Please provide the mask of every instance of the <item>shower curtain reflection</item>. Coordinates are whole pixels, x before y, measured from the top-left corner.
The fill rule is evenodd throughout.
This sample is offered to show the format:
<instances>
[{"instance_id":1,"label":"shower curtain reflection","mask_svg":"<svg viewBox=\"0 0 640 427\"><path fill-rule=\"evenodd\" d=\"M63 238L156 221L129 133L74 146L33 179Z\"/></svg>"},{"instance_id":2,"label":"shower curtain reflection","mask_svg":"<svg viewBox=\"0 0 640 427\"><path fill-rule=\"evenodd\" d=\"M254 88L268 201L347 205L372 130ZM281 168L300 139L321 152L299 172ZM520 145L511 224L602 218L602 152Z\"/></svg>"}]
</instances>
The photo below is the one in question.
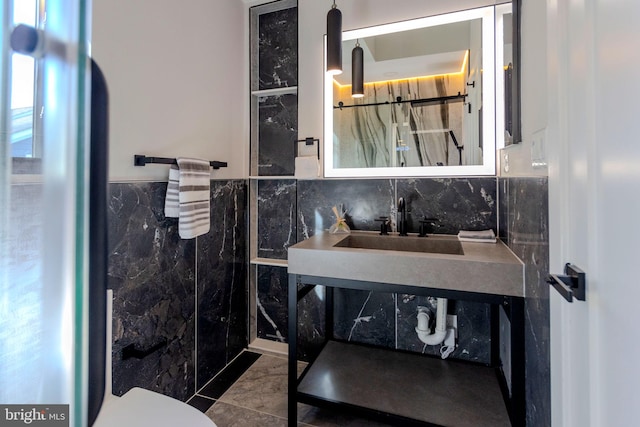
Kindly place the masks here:
<instances>
[{"instance_id":1,"label":"shower curtain reflection","mask_svg":"<svg viewBox=\"0 0 640 427\"><path fill-rule=\"evenodd\" d=\"M334 98L340 106L334 107L334 165L338 168L436 166L459 165L459 154L451 140L450 131L455 133L457 139L462 140L463 132L464 105L461 99L456 102L410 102L406 101L438 98L457 95L464 92L464 79L462 74L448 75L373 83L365 85L365 96L358 100L352 100L349 86L334 85Z\"/></svg>"}]
</instances>

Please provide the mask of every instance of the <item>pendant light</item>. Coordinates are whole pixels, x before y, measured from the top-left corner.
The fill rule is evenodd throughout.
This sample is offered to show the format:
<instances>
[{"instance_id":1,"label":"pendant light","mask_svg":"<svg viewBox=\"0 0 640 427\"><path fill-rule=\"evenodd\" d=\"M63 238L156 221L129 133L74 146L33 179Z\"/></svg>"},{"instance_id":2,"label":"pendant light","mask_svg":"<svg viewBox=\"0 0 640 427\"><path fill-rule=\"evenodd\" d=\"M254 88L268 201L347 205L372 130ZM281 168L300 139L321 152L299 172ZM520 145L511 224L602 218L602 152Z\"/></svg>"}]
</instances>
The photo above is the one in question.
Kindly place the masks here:
<instances>
[{"instance_id":1,"label":"pendant light","mask_svg":"<svg viewBox=\"0 0 640 427\"><path fill-rule=\"evenodd\" d=\"M327 60L326 69L327 73L334 74L342 74L342 16L341 12L337 7L334 0L333 6L327 15L327 49L326 56Z\"/></svg>"},{"instance_id":2,"label":"pendant light","mask_svg":"<svg viewBox=\"0 0 640 427\"><path fill-rule=\"evenodd\" d=\"M359 98L364 97L363 79L363 49L360 47L358 39L354 48L352 51L352 98Z\"/></svg>"}]
</instances>

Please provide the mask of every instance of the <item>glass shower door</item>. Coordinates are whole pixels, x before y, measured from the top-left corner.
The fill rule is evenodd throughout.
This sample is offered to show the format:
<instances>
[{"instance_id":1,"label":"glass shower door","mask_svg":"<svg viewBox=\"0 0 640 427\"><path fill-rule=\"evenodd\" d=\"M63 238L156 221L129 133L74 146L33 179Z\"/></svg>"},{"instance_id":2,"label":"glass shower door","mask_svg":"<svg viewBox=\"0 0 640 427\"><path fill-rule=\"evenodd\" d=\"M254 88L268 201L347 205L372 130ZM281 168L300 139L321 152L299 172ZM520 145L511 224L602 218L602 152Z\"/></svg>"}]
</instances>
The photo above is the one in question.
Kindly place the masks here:
<instances>
[{"instance_id":1,"label":"glass shower door","mask_svg":"<svg viewBox=\"0 0 640 427\"><path fill-rule=\"evenodd\" d=\"M6 411L0 411L0 417L13 411L26 411L46 405L52 408L47 414L60 414L73 426L86 425L87 313L87 248L88 110L87 85L88 67L87 52L88 40L86 3L80 0L3 0L0 18L4 28L15 28L16 17L25 5L36 11L38 18L22 35L5 31L1 33L0 76L0 406L13 405ZM18 159L11 145L24 140L25 131L40 145L26 158ZM30 81L33 86L33 102L31 110L16 111L15 97ZM25 57L33 57L34 74L18 72L13 65ZM31 130L17 119L30 113ZM22 56L13 50L17 45L27 48ZM19 39L34 34L36 39ZM20 130L22 139L15 137Z\"/></svg>"}]
</instances>

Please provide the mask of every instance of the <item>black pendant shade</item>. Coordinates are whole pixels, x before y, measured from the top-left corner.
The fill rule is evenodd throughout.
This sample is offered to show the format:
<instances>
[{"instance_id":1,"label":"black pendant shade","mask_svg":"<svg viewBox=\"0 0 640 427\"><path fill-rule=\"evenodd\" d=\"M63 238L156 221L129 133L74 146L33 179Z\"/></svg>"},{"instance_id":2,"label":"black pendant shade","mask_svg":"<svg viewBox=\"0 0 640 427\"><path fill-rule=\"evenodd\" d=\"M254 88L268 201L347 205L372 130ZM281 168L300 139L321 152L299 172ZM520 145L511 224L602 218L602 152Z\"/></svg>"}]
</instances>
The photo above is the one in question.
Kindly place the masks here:
<instances>
[{"instance_id":1,"label":"black pendant shade","mask_svg":"<svg viewBox=\"0 0 640 427\"><path fill-rule=\"evenodd\" d=\"M327 16L327 56L326 72L333 74L342 74L342 15L340 10L336 8L335 1Z\"/></svg>"},{"instance_id":2,"label":"black pendant shade","mask_svg":"<svg viewBox=\"0 0 640 427\"><path fill-rule=\"evenodd\" d=\"M360 46L358 42L356 42L356 45L352 51L352 98L359 98L364 96L363 80L363 50Z\"/></svg>"}]
</instances>

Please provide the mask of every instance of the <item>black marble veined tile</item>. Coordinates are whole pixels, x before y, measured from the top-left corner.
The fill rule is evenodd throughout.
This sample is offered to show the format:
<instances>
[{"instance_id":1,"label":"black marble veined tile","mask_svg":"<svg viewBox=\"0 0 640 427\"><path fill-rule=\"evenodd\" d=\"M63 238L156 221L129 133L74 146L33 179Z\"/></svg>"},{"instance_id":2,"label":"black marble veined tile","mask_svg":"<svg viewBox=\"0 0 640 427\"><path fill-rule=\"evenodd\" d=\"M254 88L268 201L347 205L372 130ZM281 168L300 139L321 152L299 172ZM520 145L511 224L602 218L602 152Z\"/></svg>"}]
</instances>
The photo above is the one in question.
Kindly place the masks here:
<instances>
[{"instance_id":1,"label":"black marble veined tile","mask_svg":"<svg viewBox=\"0 0 640 427\"><path fill-rule=\"evenodd\" d=\"M525 364L527 415L527 425L551 425L550 368L550 339L549 286L546 282L546 278L549 273L549 248L548 179L544 177L518 177L516 178L500 178L505 201L500 204L506 212L502 215L506 224L506 240L513 251L525 263L525 352L527 356Z\"/></svg>"},{"instance_id":2,"label":"black marble veined tile","mask_svg":"<svg viewBox=\"0 0 640 427\"><path fill-rule=\"evenodd\" d=\"M336 289L334 296L334 337L343 340L380 346L394 348L396 336L395 331L396 316L395 311L395 294L356 290Z\"/></svg>"},{"instance_id":3,"label":"black marble veined tile","mask_svg":"<svg viewBox=\"0 0 640 427\"><path fill-rule=\"evenodd\" d=\"M358 180L341 179L339 180L311 180L298 182L298 225L299 241L306 239L324 230L328 230L335 221L335 216L332 210L332 206L346 210L346 219L349 226L355 230L378 230L380 225L374 220L382 216L390 216L395 204L395 180L376 179Z\"/></svg>"},{"instance_id":4,"label":"black marble veined tile","mask_svg":"<svg viewBox=\"0 0 640 427\"><path fill-rule=\"evenodd\" d=\"M285 94L260 97L258 103L258 174L262 176L293 176L295 172L295 151L297 136L297 130L298 98L296 94Z\"/></svg>"},{"instance_id":5,"label":"black marble veined tile","mask_svg":"<svg viewBox=\"0 0 640 427\"><path fill-rule=\"evenodd\" d=\"M297 86L298 42L297 7L260 14L258 27L259 47L258 60L259 90Z\"/></svg>"},{"instance_id":6,"label":"black marble veined tile","mask_svg":"<svg viewBox=\"0 0 640 427\"><path fill-rule=\"evenodd\" d=\"M509 216L513 214L513 212L509 210L509 179L498 179L498 226L499 230L498 235L502 241L508 244L509 226L511 221Z\"/></svg>"},{"instance_id":7,"label":"black marble veined tile","mask_svg":"<svg viewBox=\"0 0 640 427\"><path fill-rule=\"evenodd\" d=\"M483 178L463 178L435 178L413 179L399 179L397 183L397 196L406 198L409 232L417 233L420 225L419 220L426 217L439 219L432 231L439 234L456 234L461 230L475 230L492 229L497 232L497 190L496 178L491 177Z\"/></svg>"},{"instance_id":8,"label":"black marble veined tile","mask_svg":"<svg viewBox=\"0 0 640 427\"><path fill-rule=\"evenodd\" d=\"M326 331L325 328L325 300L326 296L324 287L317 286L298 302L298 334L297 344L298 360L309 361L314 359L322 349L325 342Z\"/></svg>"},{"instance_id":9,"label":"black marble veined tile","mask_svg":"<svg viewBox=\"0 0 640 427\"><path fill-rule=\"evenodd\" d=\"M262 180L258 182L257 211L258 232L257 239L257 257L279 259L287 259L287 248L297 242L296 207L296 194L297 186L295 180Z\"/></svg>"},{"instance_id":10,"label":"black marble veined tile","mask_svg":"<svg viewBox=\"0 0 640 427\"><path fill-rule=\"evenodd\" d=\"M288 307L287 303L288 297L288 273L286 267L259 265L257 268L257 297L256 299L258 307L257 322L257 337L280 342L287 342L287 337Z\"/></svg>"},{"instance_id":11,"label":"black marble veined tile","mask_svg":"<svg viewBox=\"0 0 640 427\"><path fill-rule=\"evenodd\" d=\"M195 240L183 240L179 238L177 219L165 218L163 211L167 183L133 183L113 184L109 185L108 221L109 233L109 253L108 286L114 290L113 315L113 390L115 395L122 395L131 388L136 386L162 393L183 401L193 394L195 387L194 349L195 345ZM162 342L167 344L142 359L132 358L122 361L122 348L132 344L138 349L146 349Z\"/></svg>"},{"instance_id":12,"label":"black marble veined tile","mask_svg":"<svg viewBox=\"0 0 640 427\"><path fill-rule=\"evenodd\" d=\"M288 272L286 267L259 265L257 269L257 302L258 306L257 323L257 337L280 342L288 342ZM317 354L324 344L325 332L325 309L324 300L325 296L323 287L317 287L298 302L298 359L303 360L309 360Z\"/></svg>"},{"instance_id":13,"label":"black marble veined tile","mask_svg":"<svg viewBox=\"0 0 640 427\"><path fill-rule=\"evenodd\" d=\"M178 220L163 216L167 183L126 183L109 185L109 287L114 288L114 313L113 380L114 393L121 394L136 386L156 391L184 401L195 392L196 384L204 384L246 346L247 291L246 286L246 221L247 185L245 180L211 182L211 231L195 239L183 240L178 236ZM122 359L122 348L131 344L142 350L161 342L167 344L143 359ZM195 302L196 290L198 294L197 307Z\"/></svg>"},{"instance_id":14,"label":"black marble veined tile","mask_svg":"<svg viewBox=\"0 0 640 427\"><path fill-rule=\"evenodd\" d=\"M246 285L247 235L247 183L242 180L213 180L211 184L211 232L197 238L197 312L198 318L197 331L197 369L196 388L200 388L247 346L247 326L246 322L248 298Z\"/></svg>"}]
</instances>

